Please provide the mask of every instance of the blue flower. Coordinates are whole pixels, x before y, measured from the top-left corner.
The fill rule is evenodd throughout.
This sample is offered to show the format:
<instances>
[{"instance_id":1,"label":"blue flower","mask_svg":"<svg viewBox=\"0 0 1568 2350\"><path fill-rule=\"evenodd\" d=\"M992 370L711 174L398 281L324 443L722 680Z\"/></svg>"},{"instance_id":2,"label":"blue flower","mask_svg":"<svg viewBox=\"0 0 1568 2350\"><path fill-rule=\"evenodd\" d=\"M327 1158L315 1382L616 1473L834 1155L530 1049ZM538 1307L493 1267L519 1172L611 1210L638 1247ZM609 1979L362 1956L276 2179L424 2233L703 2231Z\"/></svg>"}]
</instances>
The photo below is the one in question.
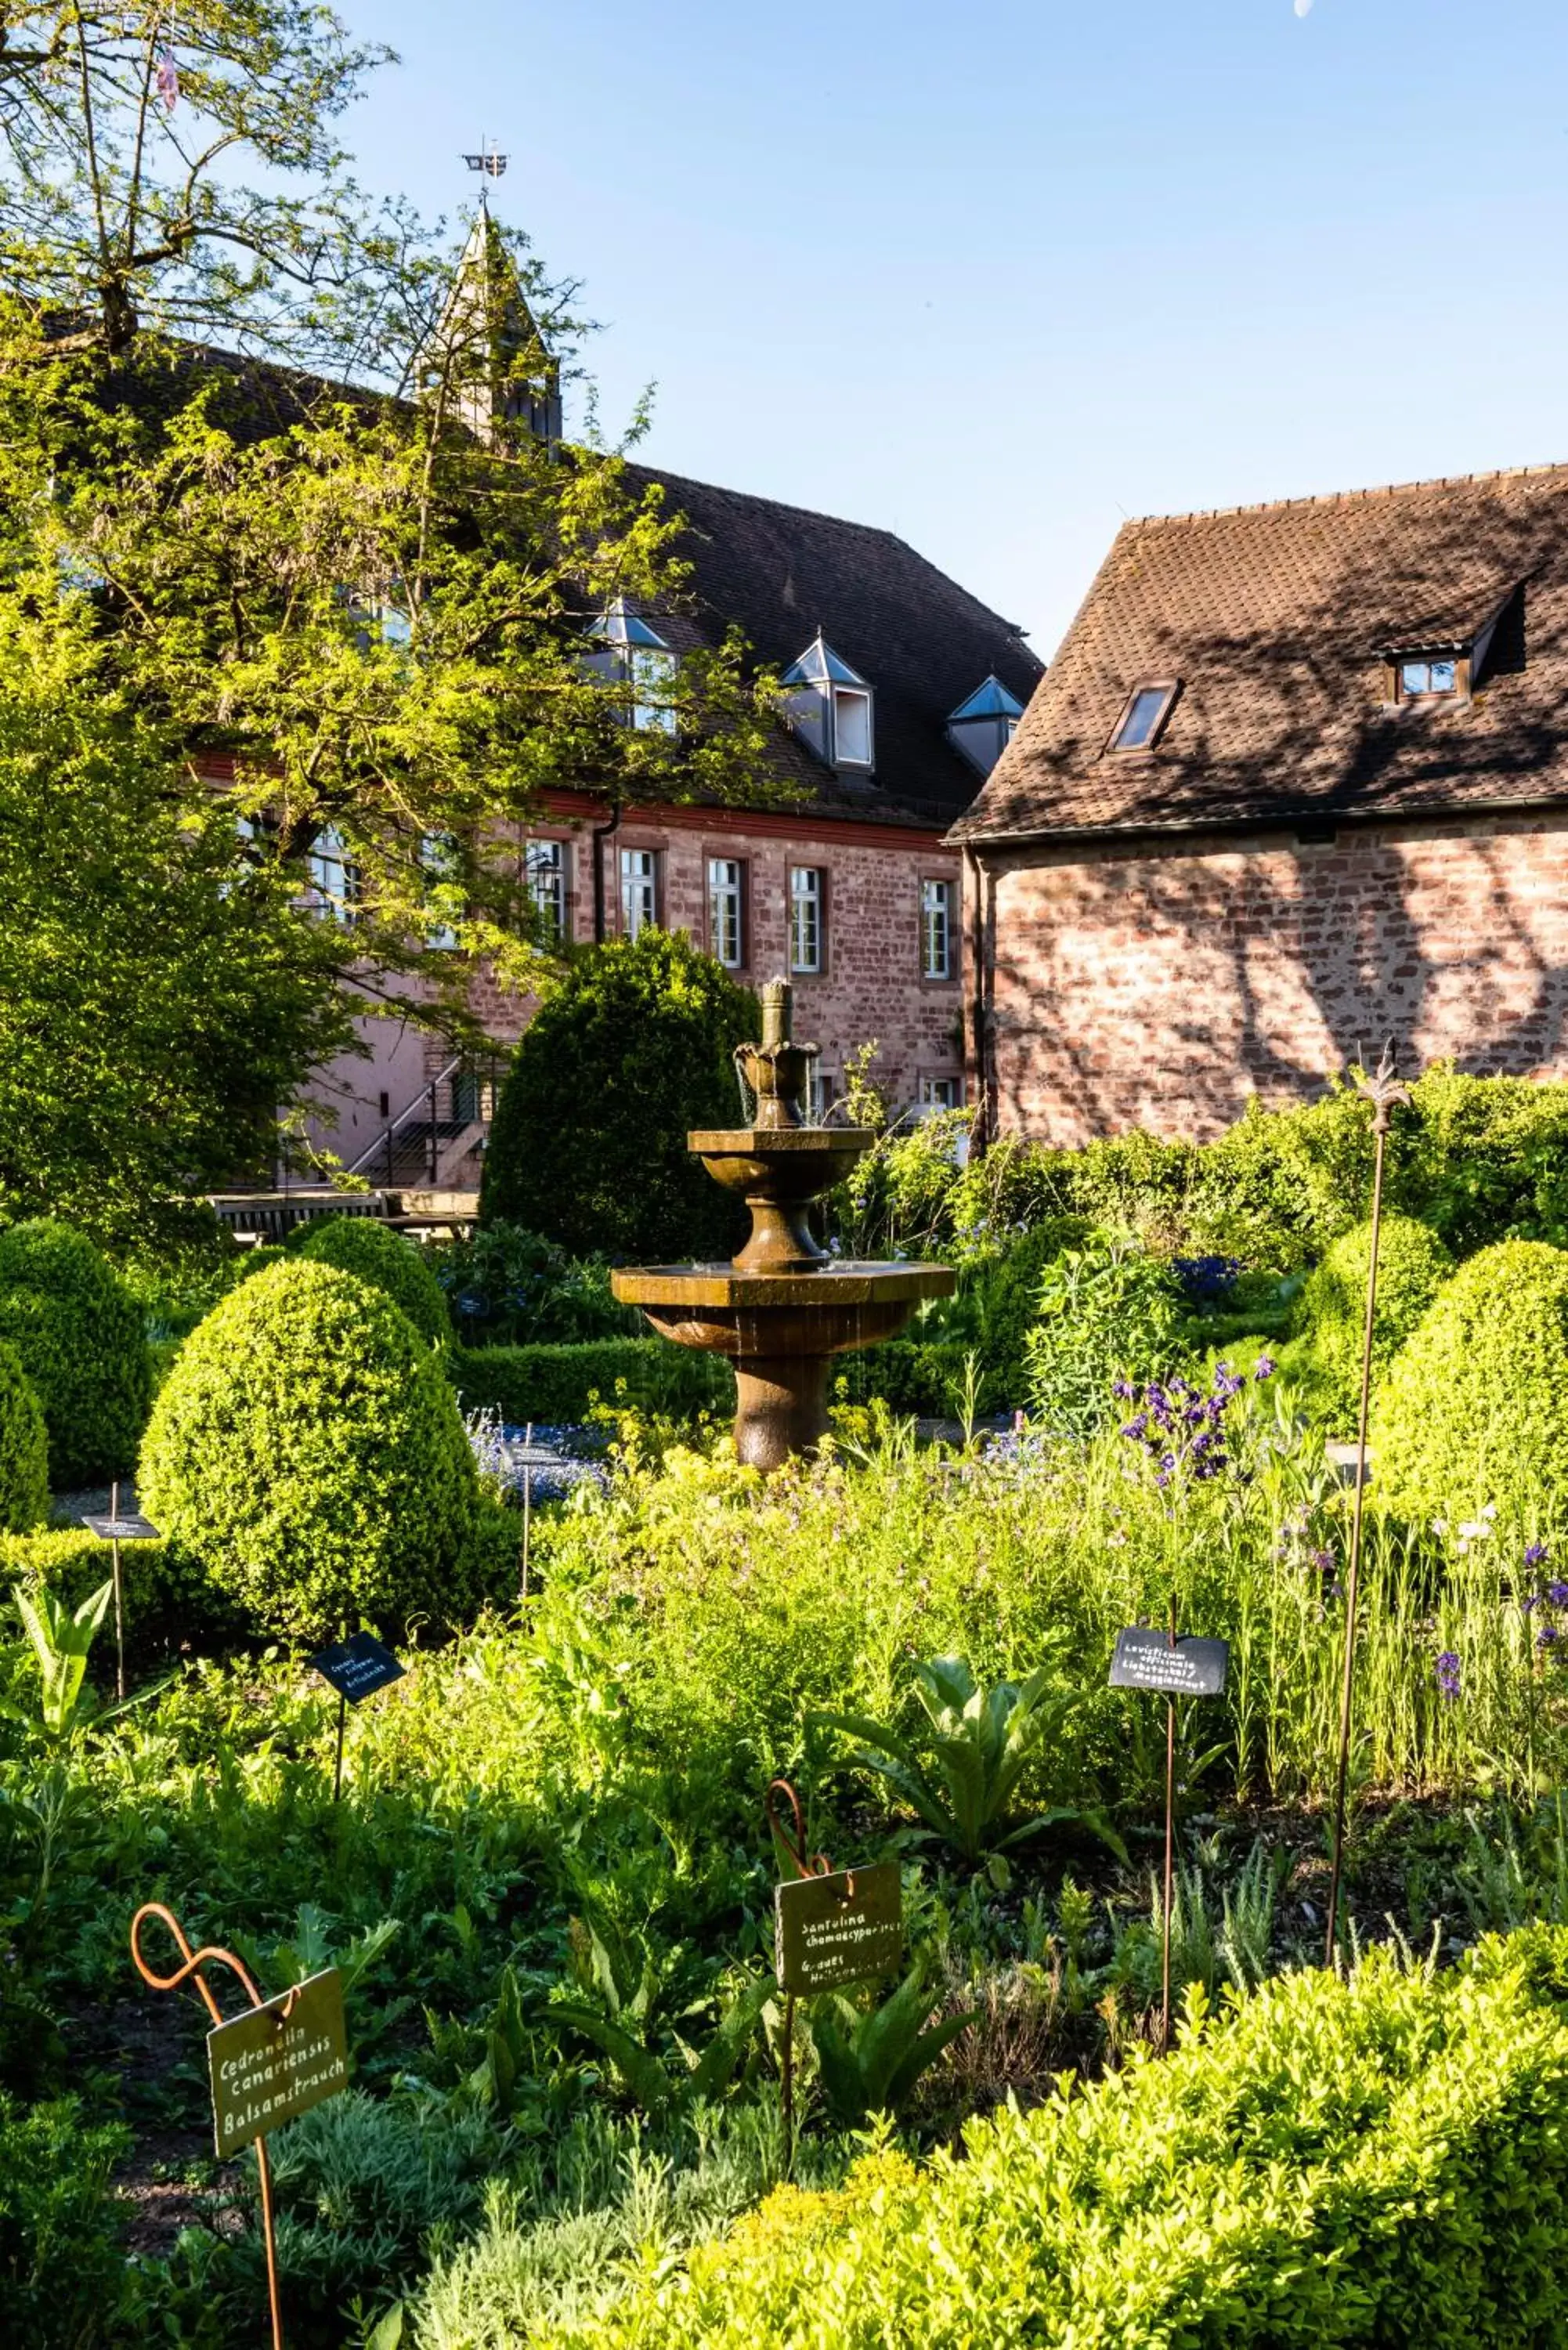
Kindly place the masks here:
<instances>
[{"instance_id":1,"label":"blue flower","mask_svg":"<svg viewBox=\"0 0 1568 2350\"><path fill-rule=\"evenodd\" d=\"M1446 1650L1437 1658L1435 1669L1438 1689L1444 1699L1450 1701L1458 1699L1460 1693L1460 1661L1457 1653Z\"/></svg>"},{"instance_id":2,"label":"blue flower","mask_svg":"<svg viewBox=\"0 0 1568 2350\"><path fill-rule=\"evenodd\" d=\"M1548 1584L1545 1596L1554 1607L1568 1607L1568 1582L1555 1580Z\"/></svg>"},{"instance_id":3,"label":"blue flower","mask_svg":"<svg viewBox=\"0 0 1568 2350\"><path fill-rule=\"evenodd\" d=\"M1528 1568L1536 1567L1544 1562L1548 1555L1549 1545L1543 1542L1537 1541L1527 1547L1523 1555L1523 1564Z\"/></svg>"},{"instance_id":4,"label":"blue flower","mask_svg":"<svg viewBox=\"0 0 1568 2350\"><path fill-rule=\"evenodd\" d=\"M1277 1367L1275 1361L1265 1353L1258 1357L1254 1366L1254 1377L1257 1381L1264 1381L1273 1375Z\"/></svg>"}]
</instances>

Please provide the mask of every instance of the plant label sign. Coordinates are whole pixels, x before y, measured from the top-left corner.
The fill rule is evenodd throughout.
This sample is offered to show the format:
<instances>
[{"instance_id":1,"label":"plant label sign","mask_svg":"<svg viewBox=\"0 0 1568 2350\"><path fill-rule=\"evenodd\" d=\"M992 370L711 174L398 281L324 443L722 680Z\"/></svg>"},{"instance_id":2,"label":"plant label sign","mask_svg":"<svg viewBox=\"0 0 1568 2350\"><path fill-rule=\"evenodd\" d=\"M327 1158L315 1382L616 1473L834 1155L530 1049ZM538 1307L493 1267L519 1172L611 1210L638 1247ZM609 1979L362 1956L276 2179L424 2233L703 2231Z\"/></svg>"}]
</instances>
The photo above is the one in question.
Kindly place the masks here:
<instances>
[{"instance_id":1,"label":"plant label sign","mask_svg":"<svg viewBox=\"0 0 1568 2350\"><path fill-rule=\"evenodd\" d=\"M346 1700L355 1704L406 1675L407 1669L389 1648L368 1633L360 1631L346 1641L333 1645L309 1658L307 1663Z\"/></svg>"},{"instance_id":2,"label":"plant label sign","mask_svg":"<svg viewBox=\"0 0 1568 2350\"><path fill-rule=\"evenodd\" d=\"M1131 1627L1117 1634L1109 1675L1109 1687L1156 1690L1169 1696L1214 1696L1222 1692L1226 1683L1229 1651L1227 1642L1214 1638L1181 1637L1172 1645L1167 1633L1152 1627Z\"/></svg>"},{"instance_id":3,"label":"plant label sign","mask_svg":"<svg viewBox=\"0 0 1568 2350\"><path fill-rule=\"evenodd\" d=\"M775 1949L777 1977L782 1989L791 1994L808 1995L896 1972L902 1960L901 1876L898 1865L893 1862L781 1882L775 1887Z\"/></svg>"},{"instance_id":4,"label":"plant label sign","mask_svg":"<svg viewBox=\"0 0 1568 2350\"><path fill-rule=\"evenodd\" d=\"M85 1513L80 1521L96 1537L105 1542L158 1540L161 1530L142 1515L123 1513L117 1515L107 1513Z\"/></svg>"},{"instance_id":5,"label":"plant label sign","mask_svg":"<svg viewBox=\"0 0 1568 2350\"><path fill-rule=\"evenodd\" d=\"M286 1993L216 2026L207 2034L216 2156L225 2160L253 2141L345 2089L348 2072L341 1970L332 1968L310 1977L294 1991L291 2006Z\"/></svg>"}]
</instances>

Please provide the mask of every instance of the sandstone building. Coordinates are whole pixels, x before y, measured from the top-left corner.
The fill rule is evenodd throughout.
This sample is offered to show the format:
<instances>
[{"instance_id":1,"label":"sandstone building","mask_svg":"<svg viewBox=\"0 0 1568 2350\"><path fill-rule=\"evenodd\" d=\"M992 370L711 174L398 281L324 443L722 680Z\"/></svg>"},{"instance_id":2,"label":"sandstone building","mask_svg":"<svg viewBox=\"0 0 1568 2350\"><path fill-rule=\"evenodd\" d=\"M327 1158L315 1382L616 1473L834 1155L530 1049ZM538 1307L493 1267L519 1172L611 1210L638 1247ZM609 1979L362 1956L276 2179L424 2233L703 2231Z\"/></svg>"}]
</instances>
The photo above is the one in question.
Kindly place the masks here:
<instances>
[{"instance_id":1,"label":"sandstone building","mask_svg":"<svg viewBox=\"0 0 1568 2350\"><path fill-rule=\"evenodd\" d=\"M1393 1035L1407 1066L1448 1056L1469 1071L1568 1076L1568 468L1552 468L1128 524L1120 533L1050 670L978 800L949 835L965 852L968 917L976 947L970 1029L972 1079L991 1127L1068 1142L1134 1126L1207 1137L1234 1118L1252 1093L1274 1104L1311 1097L1332 1071Z\"/></svg>"}]
</instances>

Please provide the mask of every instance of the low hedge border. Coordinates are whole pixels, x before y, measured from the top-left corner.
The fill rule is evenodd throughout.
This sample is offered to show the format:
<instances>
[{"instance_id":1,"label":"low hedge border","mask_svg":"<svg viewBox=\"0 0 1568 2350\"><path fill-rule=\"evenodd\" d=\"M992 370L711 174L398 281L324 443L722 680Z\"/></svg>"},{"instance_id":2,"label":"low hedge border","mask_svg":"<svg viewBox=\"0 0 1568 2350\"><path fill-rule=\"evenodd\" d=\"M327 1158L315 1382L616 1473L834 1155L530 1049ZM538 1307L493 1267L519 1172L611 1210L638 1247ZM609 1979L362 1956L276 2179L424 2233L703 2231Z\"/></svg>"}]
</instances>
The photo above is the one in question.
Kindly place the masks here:
<instances>
[{"instance_id":1,"label":"low hedge border","mask_svg":"<svg viewBox=\"0 0 1568 2350\"><path fill-rule=\"evenodd\" d=\"M573 1344L452 1348L446 1359L464 1412L493 1409L507 1425L578 1423L587 1418L595 1399L609 1406L622 1400L640 1409L684 1419L704 1409L727 1418L734 1409L734 1374L725 1359L653 1337L588 1341Z\"/></svg>"},{"instance_id":2,"label":"low hedge border","mask_svg":"<svg viewBox=\"0 0 1568 2350\"><path fill-rule=\"evenodd\" d=\"M1226 2345L1226 2350L1312 2350L1419 2341L1426 2350L1488 2350L1568 2339L1568 1929L1535 1928L1486 1942L1445 1977L1374 1950L1349 1983L1318 1971L1282 1977L1214 2020L1190 2016L1179 2047L1024 2115L1008 2108L968 2129L964 2159L941 2153L921 2167L889 2147L867 2154L841 2189L817 2194L783 2187L724 2237L692 2251L683 2270L634 2282L622 2300L559 2338L599 2350L738 2350L765 2341L778 2350L883 2350L891 2342L961 2350L983 2343L1070 2346Z\"/></svg>"}]
</instances>

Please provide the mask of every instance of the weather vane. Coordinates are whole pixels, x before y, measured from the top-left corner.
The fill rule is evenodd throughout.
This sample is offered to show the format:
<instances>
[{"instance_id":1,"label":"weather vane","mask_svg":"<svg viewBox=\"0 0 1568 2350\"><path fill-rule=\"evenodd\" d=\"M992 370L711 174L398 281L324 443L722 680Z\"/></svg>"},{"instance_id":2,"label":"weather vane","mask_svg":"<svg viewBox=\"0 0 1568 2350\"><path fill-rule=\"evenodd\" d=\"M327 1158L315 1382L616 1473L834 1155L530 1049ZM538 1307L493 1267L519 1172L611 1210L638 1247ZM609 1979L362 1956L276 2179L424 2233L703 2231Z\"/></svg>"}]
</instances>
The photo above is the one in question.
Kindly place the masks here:
<instances>
[{"instance_id":1,"label":"weather vane","mask_svg":"<svg viewBox=\"0 0 1568 2350\"><path fill-rule=\"evenodd\" d=\"M492 179L499 179L505 172L509 158L492 144L487 143L480 152L467 152L463 159L467 169L472 172L482 173Z\"/></svg>"}]
</instances>

